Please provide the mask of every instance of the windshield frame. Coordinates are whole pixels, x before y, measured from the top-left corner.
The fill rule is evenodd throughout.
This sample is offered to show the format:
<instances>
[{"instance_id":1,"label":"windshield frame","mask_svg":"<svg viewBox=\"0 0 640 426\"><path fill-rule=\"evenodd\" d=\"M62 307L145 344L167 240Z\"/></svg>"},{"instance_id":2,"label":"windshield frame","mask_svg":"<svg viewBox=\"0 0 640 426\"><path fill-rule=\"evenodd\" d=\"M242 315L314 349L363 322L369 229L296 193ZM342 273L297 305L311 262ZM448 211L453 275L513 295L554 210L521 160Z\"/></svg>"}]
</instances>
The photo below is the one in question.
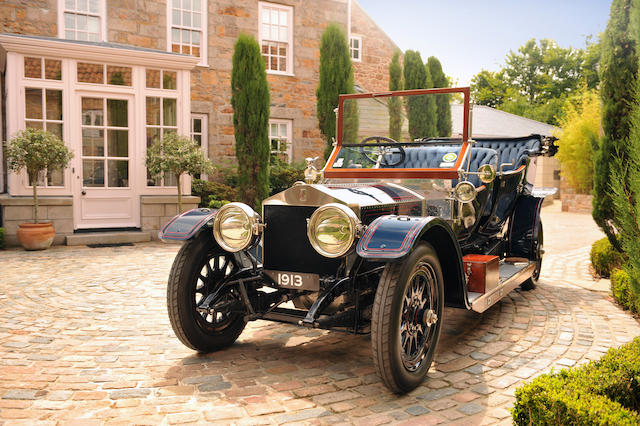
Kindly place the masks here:
<instances>
[{"instance_id":1,"label":"windshield frame","mask_svg":"<svg viewBox=\"0 0 640 426\"><path fill-rule=\"evenodd\" d=\"M459 88L445 88L421 89L372 93L343 94L339 95L337 126L337 142L323 172L325 178L424 178L447 179L457 179L459 170L465 159L470 148L469 143L470 113L470 87L461 87ZM463 111L462 144L456 163L451 168L383 168L375 169L371 168L353 169L333 168L334 162L337 158L343 145L342 137L343 129L343 113L344 101L351 99L384 98L396 96L410 96L436 94L450 94L459 93L463 95Z\"/></svg>"}]
</instances>

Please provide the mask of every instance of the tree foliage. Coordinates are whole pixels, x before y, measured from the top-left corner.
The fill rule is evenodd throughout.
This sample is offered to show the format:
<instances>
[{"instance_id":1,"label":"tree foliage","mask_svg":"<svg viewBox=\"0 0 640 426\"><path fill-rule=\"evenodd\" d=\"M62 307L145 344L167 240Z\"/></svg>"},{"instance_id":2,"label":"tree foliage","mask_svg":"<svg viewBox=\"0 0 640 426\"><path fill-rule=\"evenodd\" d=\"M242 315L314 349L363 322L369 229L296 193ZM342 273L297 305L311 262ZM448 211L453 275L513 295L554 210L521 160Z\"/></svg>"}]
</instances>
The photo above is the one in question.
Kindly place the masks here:
<instances>
[{"instance_id":1,"label":"tree foliage","mask_svg":"<svg viewBox=\"0 0 640 426\"><path fill-rule=\"evenodd\" d=\"M624 164L628 156L627 142L629 137L631 110L635 104L634 99L638 69L638 54L636 50L637 23L634 17L638 14L636 2L631 0L614 0L611 5L609 20L602 38L602 57L600 62L601 70L600 76L601 80L600 89L602 101L602 125L603 135L595 156L594 170L593 217L597 224L602 228L614 247L621 248L616 236L616 227L623 225L618 220L614 212L609 185L611 174L611 162L615 153Z\"/></svg>"},{"instance_id":2,"label":"tree foliage","mask_svg":"<svg viewBox=\"0 0 640 426\"><path fill-rule=\"evenodd\" d=\"M352 93L354 84L353 69L346 36L342 28L337 24L330 24L323 33L321 40L319 74L319 84L316 91L317 103L317 115L321 132L325 136L327 144L325 152L326 159L332 150L332 141L336 135L336 119L334 110L338 105L339 94Z\"/></svg>"},{"instance_id":3,"label":"tree foliage","mask_svg":"<svg viewBox=\"0 0 640 426\"><path fill-rule=\"evenodd\" d=\"M599 56L599 48L597 44L590 43L586 49L563 48L551 39L538 40L531 39L516 51L510 51L505 58L505 64L497 73L483 70L472 78L471 84L472 97L477 104L484 105L551 124L557 125L562 115L562 108L566 99L581 89L584 83L591 89L596 87L598 83L597 67Z\"/></svg>"},{"instance_id":4,"label":"tree foliage","mask_svg":"<svg viewBox=\"0 0 640 426\"><path fill-rule=\"evenodd\" d=\"M593 186L593 147L597 146L600 126L600 99L597 92L586 90L585 86L585 90L565 102L560 123L561 130L556 133L558 149L557 157L562 165L562 175L568 180L569 185L581 193L590 193Z\"/></svg>"},{"instance_id":5,"label":"tree foliage","mask_svg":"<svg viewBox=\"0 0 640 426\"><path fill-rule=\"evenodd\" d=\"M33 189L33 214L34 222L37 223L38 213L37 182L39 174L44 171L65 168L73 157L73 153L68 149L63 141L56 135L48 131L38 129L29 128L20 131L6 143L6 153L8 169L17 173L25 168Z\"/></svg>"},{"instance_id":6,"label":"tree foliage","mask_svg":"<svg viewBox=\"0 0 640 426\"><path fill-rule=\"evenodd\" d=\"M407 98L407 111L409 132L411 139L426 138L436 136L437 131L436 126L437 121L436 116L436 106L434 96L415 96ZM419 52L409 50L405 52L404 61L404 81L405 89L421 89L434 87L427 69L422 60Z\"/></svg>"},{"instance_id":7,"label":"tree foliage","mask_svg":"<svg viewBox=\"0 0 640 426\"><path fill-rule=\"evenodd\" d=\"M231 79L232 97L231 101L234 111L233 119L235 134L235 147L238 164L238 185L239 193L245 203L255 208L259 207L263 199L269 195L269 164L270 146L268 132L268 124L270 112L270 98L269 89L266 77L265 64L261 54L259 45L252 36L241 34L236 42L232 61L233 65Z\"/></svg>"},{"instance_id":8,"label":"tree foliage","mask_svg":"<svg viewBox=\"0 0 640 426\"><path fill-rule=\"evenodd\" d=\"M452 129L451 112L451 108L450 104L451 100L451 95L447 94L440 94L435 95L436 111L436 132L435 136L442 137L447 137L451 136ZM442 68L440 61L436 57L432 56L428 58L426 66L432 79L433 87L440 88L448 87L448 80Z\"/></svg>"},{"instance_id":9,"label":"tree foliage","mask_svg":"<svg viewBox=\"0 0 640 426\"><path fill-rule=\"evenodd\" d=\"M209 159L206 158L200 146L194 141L185 136L181 136L174 132L166 132L162 139L155 140L147 150L146 161L146 166L149 173L153 176L167 175L169 174L174 176L177 183L178 205L179 212L182 212L182 199L181 178L184 173L192 175L211 172L213 167Z\"/></svg>"},{"instance_id":10,"label":"tree foliage","mask_svg":"<svg viewBox=\"0 0 640 426\"><path fill-rule=\"evenodd\" d=\"M400 97L388 97L389 121L389 137L399 142L401 138L401 132L403 120L402 113L402 102ZM400 51L396 51L393 56L389 66L389 90L392 91L403 90L402 72L403 72L400 62Z\"/></svg>"}]
</instances>

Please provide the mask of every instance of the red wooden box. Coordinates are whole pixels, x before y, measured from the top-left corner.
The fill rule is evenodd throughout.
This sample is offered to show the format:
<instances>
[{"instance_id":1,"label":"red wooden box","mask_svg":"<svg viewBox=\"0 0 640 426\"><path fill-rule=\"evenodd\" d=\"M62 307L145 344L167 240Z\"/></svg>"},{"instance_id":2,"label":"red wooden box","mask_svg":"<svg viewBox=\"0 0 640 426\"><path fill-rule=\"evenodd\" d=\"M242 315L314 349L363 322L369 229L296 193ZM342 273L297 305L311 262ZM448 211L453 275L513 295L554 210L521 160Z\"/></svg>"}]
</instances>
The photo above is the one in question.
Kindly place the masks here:
<instances>
[{"instance_id":1,"label":"red wooden box","mask_svg":"<svg viewBox=\"0 0 640 426\"><path fill-rule=\"evenodd\" d=\"M498 285L499 281L499 256L471 254L463 257L464 267L468 280L468 292L484 293L490 291Z\"/></svg>"}]
</instances>

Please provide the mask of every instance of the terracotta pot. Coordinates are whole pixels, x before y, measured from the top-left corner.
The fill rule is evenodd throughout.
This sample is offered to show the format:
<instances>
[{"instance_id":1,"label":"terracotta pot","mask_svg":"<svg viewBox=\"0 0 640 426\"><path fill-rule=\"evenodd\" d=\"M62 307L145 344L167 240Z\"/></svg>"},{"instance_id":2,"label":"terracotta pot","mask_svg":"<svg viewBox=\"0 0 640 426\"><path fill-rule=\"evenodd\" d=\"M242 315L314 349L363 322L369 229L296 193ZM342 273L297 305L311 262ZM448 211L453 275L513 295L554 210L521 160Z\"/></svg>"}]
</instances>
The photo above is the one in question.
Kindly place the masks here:
<instances>
[{"instance_id":1,"label":"terracotta pot","mask_svg":"<svg viewBox=\"0 0 640 426\"><path fill-rule=\"evenodd\" d=\"M53 226L51 222L47 222L45 223L20 223L17 232L17 237L22 246L27 250L43 250L49 248L52 244L54 239L55 233Z\"/></svg>"}]
</instances>

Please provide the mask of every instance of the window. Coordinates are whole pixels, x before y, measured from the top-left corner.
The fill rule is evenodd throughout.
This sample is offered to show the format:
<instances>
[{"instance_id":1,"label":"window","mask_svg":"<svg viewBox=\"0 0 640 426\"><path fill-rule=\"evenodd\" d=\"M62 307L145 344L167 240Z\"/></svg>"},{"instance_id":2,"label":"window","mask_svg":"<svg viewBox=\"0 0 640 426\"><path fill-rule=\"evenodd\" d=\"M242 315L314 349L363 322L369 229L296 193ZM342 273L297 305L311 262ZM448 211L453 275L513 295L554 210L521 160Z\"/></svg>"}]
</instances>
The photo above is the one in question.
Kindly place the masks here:
<instances>
[{"instance_id":1,"label":"window","mask_svg":"<svg viewBox=\"0 0 640 426\"><path fill-rule=\"evenodd\" d=\"M206 0L168 0L169 31L170 47L171 52L186 54L201 58L201 65L206 64L206 47L207 37L206 32L207 24L206 26L207 13Z\"/></svg>"},{"instance_id":2,"label":"window","mask_svg":"<svg viewBox=\"0 0 640 426\"><path fill-rule=\"evenodd\" d=\"M292 50L293 42L293 7L261 2L259 7L260 23L259 31L262 54L265 61L267 72L283 74L293 74Z\"/></svg>"},{"instance_id":3,"label":"window","mask_svg":"<svg viewBox=\"0 0 640 426\"><path fill-rule=\"evenodd\" d=\"M292 132L292 121L290 120L271 119L269 122L269 138L271 146L271 154L287 162L291 162L292 156L291 136Z\"/></svg>"},{"instance_id":4,"label":"window","mask_svg":"<svg viewBox=\"0 0 640 426\"><path fill-rule=\"evenodd\" d=\"M146 69L146 88L152 88L170 90L176 90L177 86L177 73L174 71L160 70L150 69Z\"/></svg>"},{"instance_id":5,"label":"window","mask_svg":"<svg viewBox=\"0 0 640 426\"><path fill-rule=\"evenodd\" d=\"M59 37L73 40L98 41L104 41L104 26L105 4L104 0L62 0L58 2L59 6Z\"/></svg>"},{"instance_id":6,"label":"window","mask_svg":"<svg viewBox=\"0 0 640 426\"><path fill-rule=\"evenodd\" d=\"M146 97L146 127L147 147L151 146L154 142L161 139L166 132L178 132L177 121L177 99L164 97ZM161 177L153 177L147 173L147 186L176 186L175 176L171 175L165 175Z\"/></svg>"},{"instance_id":7,"label":"window","mask_svg":"<svg viewBox=\"0 0 640 426\"><path fill-rule=\"evenodd\" d=\"M79 62L77 64L77 81L81 83L103 84L125 86L132 86L132 67L100 64Z\"/></svg>"},{"instance_id":8,"label":"window","mask_svg":"<svg viewBox=\"0 0 640 426\"><path fill-rule=\"evenodd\" d=\"M360 36L353 35L350 37L349 44L350 52L352 60L359 62L362 60L362 37Z\"/></svg>"},{"instance_id":9,"label":"window","mask_svg":"<svg viewBox=\"0 0 640 426\"><path fill-rule=\"evenodd\" d=\"M191 139L198 143L201 147L206 157L208 157L208 138L207 136L208 132L207 121L207 114L193 114L191 118L191 129L190 133ZM203 179L207 179L207 175L198 175L197 178Z\"/></svg>"},{"instance_id":10,"label":"window","mask_svg":"<svg viewBox=\"0 0 640 426\"><path fill-rule=\"evenodd\" d=\"M26 87L25 90L25 127L30 128L47 130L62 138L63 133L62 100L62 90ZM37 186L64 186L64 176L62 168L55 170L48 170L39 175L37 181ZM32 186L32 181L28 183Z\"/></svg>"},{"instance_id":11,"label":"window","mask_svg":"<svg viewBox=\"0 0 640 426\"><path fill-rule=\"evenodd\" d=\"M38 57L24 57L24 74L25 78L52 80L62 80L62 61Z\"/></svg>"}]
</instances>

